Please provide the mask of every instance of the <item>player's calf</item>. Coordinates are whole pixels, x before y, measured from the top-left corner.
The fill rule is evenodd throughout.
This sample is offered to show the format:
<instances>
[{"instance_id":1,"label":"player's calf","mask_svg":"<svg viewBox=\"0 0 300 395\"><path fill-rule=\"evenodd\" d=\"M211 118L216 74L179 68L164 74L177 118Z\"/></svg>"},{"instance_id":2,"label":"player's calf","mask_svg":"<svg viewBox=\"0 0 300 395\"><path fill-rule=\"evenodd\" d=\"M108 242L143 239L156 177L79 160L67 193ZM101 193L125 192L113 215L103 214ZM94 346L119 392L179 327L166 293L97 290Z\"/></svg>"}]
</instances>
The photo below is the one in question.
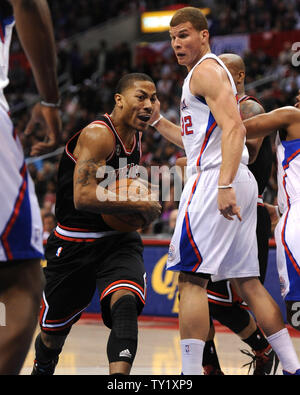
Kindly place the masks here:
<instances>
[{"instance_id":1,"label":"player's calf","mask_svg":"<svg viewBox=\"0 0 300 395\"><path fill-rule=\"evenodd\" d=\"M35 343L35 359L33 369L31 375L53 375L66 337L58 336L52 336L41 333L37 337Z\"/></svg>"},{"instance_id":2,"label":"player's calf","mask_svg":"<svg viewBox=\"0 0 300 395\"><path fill-rule=\"evenodd\" d=\"M110 366L110 373L113 374L119 373L124 374L129 374L130 369L135 357L137 349L138 327L137 318L138 316L136 298L132 295L127 294L119 298L112 306L111 311L112 327L107 346L107 354Z\"/></svg>"}]
</instances>

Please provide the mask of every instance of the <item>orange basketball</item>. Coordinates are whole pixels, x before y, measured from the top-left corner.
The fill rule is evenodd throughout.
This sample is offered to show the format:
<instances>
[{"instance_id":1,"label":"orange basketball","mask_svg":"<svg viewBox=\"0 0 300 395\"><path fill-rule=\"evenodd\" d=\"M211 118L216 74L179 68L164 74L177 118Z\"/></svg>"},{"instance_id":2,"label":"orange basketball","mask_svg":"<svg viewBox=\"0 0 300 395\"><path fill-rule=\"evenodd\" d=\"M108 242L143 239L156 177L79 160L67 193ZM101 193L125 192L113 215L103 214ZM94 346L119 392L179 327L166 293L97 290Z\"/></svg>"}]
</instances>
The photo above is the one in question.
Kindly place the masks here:
<instances>
[{"instance_id":1,"label":"orange basketball","mask_svg":"<svg viewBox=\"0 0 300 395\"><path fill-rule=\"evenodd\" d=\"M116 193L119 201L132 199L134 201L142 198L149 194L148 188L136 179L125 179L125 178L116 181L108 187L109 190ZM140 214L136 213L131 213L129 214L102 214L102 217L105 223L115 230L123 232L129 232L137 230L142 228L146 225L144 218Z\"/></svg>"}]
</instances>

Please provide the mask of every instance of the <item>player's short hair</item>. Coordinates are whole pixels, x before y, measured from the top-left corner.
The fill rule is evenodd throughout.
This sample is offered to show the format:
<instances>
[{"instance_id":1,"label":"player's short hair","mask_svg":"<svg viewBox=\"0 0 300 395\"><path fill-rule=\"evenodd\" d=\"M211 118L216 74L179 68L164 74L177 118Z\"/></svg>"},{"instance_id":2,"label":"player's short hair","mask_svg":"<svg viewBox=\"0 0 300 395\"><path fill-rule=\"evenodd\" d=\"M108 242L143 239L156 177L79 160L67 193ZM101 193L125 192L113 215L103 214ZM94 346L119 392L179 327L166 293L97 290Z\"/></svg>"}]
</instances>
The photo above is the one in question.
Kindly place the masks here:
<instances>
[{"instance_id":1,"label":"player's short hair","mask_svg":"<svg viewBox=\"0 0 300 395\"><path fill-rule=\"evenodd\" d=\"M124 91L132 86L135 81L148 81L153 83L154 85L154 82L150 76L146 74L142 73L131 73L129 74L125 74L119 81L116 87L116 89L115 93L119 93L120 94L124 92Z\"/></svg>"},{"instance_id":2,"label":"player's short hair","mask_svg":"<svg viewBox=\"0 0 300 395\"><path fill-rule=\"evenodd\" d=\"M185 7L176 11L172 18L170 22L170 26L173 27L183 23L190 22L192 25L197 31L208 30L208 24L207 20L205 16L201 11L200 9L193 7Z\"/></svg>"}]
</instances>

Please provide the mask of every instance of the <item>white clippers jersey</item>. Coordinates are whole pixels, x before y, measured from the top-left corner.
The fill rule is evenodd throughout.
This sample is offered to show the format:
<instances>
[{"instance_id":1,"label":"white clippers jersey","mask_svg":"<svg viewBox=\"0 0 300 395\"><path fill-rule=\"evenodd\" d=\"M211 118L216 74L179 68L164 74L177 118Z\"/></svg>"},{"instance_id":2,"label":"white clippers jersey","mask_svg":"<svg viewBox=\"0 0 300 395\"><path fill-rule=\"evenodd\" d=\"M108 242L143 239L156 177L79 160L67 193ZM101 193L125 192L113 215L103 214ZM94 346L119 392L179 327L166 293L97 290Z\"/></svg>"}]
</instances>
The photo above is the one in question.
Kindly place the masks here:
<instances>
[{"instance_id":1,"label":"white clippers jersey","mask_svg":"<svg viewBox=\"0 0 300 395\"><path fill-rule=\"evenodd\" d=\"M9 107L3 92L4 88L8 85L9 81L8 77L9 57L9 50L12 34L14 23L14 17L12 16L2 19L0 14L0 105L5 111L9 112Z\"/></svg>"},{"instance_id":2,"label":"white clippers jersey","mask_svg":"<svg viewBox=\"0 0 300 395\"><path fill-rule=\"evenodd\" d=\"M222 161L221 144L221 130L218 126L210 110L203 97L197 97L192 94L189 87L191 78L195 68L203 61L209 58L214 59L225 69L231 84L234 95L237 97L237 92L234 82L230 73L222 61L215 54L207 54L200 59L187 76L184 82L181 101L181 130L182 138L187 158L187 175L189 176L197 171L202 171L220 166ZM249 156L245 145L243 152L241 163L247 165Z\"/></svg>"},{"instance_id":3,"label":"white clippers jersey","mask_svg":"<svg viewBox=\"0 0 300 395\"><path fill-rule=\"evenodd\" d=\"M300 139L296 139L288 141L281 141L279 134L277 131L276 143L278 168L277 174L278 180L278 203L279 209L282 214L289 208L291 204L300 200Z\"/></svg>"}]
</instances>

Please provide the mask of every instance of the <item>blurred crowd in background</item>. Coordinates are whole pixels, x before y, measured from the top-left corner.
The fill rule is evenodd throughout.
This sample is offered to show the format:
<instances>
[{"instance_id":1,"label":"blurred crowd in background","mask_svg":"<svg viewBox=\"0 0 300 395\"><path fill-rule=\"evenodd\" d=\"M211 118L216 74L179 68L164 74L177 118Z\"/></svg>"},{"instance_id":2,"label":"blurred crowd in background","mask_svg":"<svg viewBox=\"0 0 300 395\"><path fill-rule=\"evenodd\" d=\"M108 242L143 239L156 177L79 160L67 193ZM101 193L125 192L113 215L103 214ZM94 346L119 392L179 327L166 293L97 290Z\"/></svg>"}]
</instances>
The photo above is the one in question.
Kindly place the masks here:
<instances>
[{"instance_id":1,"label":"blurred crowd in background","mask_svg":"<svg viewBox=\"0 0 300 395\"><path fill-rule=\"evenodd\" d=\"M111 112L114 104L114 88L122 75L129 72L144 72L150 75L156 84L161 107L161 114L175 123L179 124L179 107L182 84L186 74L185 68L178 66L175 57L157 56L154 62L136 65L133 50L128 43L121 41L111 48L104 39L99 39L98 46L91 50L81 52L76 42L72 39L72 45L67 45L68 38L93 26L106 22L109 18L147 10L162 9L176 3L176 1L149 0L116 0L109 2L102 0L79 0L78 2L49 0L56 34L58 59L58 76L68 83L62 93L63 144L74 134L96 118L98 113ZM201 6L203 2L216 11L210 19L210 30L212 35L274 30L276 31L297 29L300 25L300 0L228 0L212 1L184 1L185 4ZM287 42L283 50L277 58L271 57L261 51L244 54L246 69L246 86L265 77L273 76L272 81L262 87L252 88L246 93L259 98L267 111L286 105L293 105L300 86L300 76L297 68L292 65L291 43ZM36 90L28 63L15 36L12 45L11 54L10 85L5 92L12 110L12 116L18 133L24 146L25 156L29 156L29 148L33 141L42 137L37 129L35 135L25 139L22 133L28 120L29 109L24 105L30 95L35 98ZM35 185L44 221L45 239L55 225L54 207L57 171L60 155L28 164ZM145 166L174 166L178 157L184 156L184 152L162 138L153 128L143 135L143 153L141 164ZM143 230L144 234L164 235L172 233L178 201L174 201L171 187L170 197L162 202L163 209L161 218L150 227ZM265 200L271 203L276 203L277 184L274 159L274 170L265 194Z\"/></svg>"}]
</instances>

